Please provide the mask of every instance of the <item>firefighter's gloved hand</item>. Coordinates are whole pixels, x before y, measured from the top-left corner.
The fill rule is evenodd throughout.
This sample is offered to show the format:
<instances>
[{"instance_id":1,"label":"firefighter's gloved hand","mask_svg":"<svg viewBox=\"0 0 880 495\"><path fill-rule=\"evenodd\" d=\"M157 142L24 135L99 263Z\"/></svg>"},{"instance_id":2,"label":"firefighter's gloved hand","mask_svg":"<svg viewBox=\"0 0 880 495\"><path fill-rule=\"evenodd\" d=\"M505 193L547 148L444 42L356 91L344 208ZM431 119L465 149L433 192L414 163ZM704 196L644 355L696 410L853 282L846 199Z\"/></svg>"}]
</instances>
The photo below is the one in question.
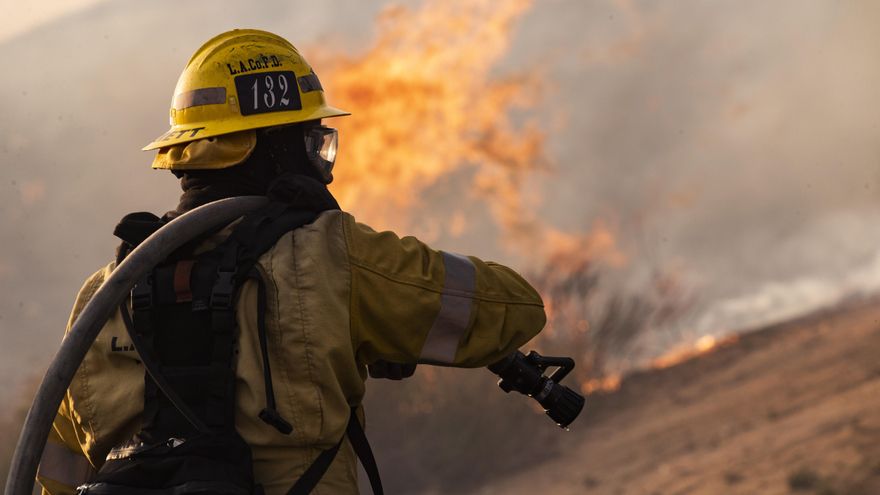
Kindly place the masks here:
<instances>
[{"instance_id":1,"label":"firefighter's gloved hand","mask_svg":"<svg viewBox=\"0 0 880 495\"><path fill-rule=\"evenodd\" d=\"M368 365L368 371L371 378L383 378L393 380L399 380L410 377L413 375L417 365L415 364L410 364L394 363L380 360L372 364Z\"/></svg>"}]
</instances>

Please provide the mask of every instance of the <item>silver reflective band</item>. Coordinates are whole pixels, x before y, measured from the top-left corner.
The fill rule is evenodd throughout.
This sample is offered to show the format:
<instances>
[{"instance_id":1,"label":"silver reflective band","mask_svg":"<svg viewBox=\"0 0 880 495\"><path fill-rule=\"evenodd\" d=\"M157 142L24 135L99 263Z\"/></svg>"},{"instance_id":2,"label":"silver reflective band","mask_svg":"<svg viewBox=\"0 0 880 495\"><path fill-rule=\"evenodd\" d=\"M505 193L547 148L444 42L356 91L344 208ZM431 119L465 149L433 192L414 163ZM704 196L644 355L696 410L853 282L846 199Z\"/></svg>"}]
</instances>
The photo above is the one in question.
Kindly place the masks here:
<instances>
[{"instance_id":1,"label":"silver reflective band","mask_svg":"<svg viewBox=\"0 0 880 495\"><path fill-rule=\"evenodd\" d=\"M460 255L442 252L445 268L444 288L441 298L441 308L429 332L420 357L421 361L449 364L453 363L461 339L467 328L470 318L475 288L475 268L470 259Z\"/></svg>"},{"instance_id":2,"label":"silver reflective band","mask_svg":"<svg viewBox=\"0 0 880 495\"><path fill-rule=\"evenodd\" d=\"M173 106L174 110L179 110L197 106L213 104L221 104L226 102L226 88L222 87L211 87L198 89L175 95Z\"/></svg>"},{"instance_id":3,"label":"silver reflective band","mask_svg":"<svg viewBox=\"0 0 880 495\"><path fill-rule=\"evenodd\" d=\"M95 475L95 471L87 459L80 454L74 453L65 446L50 441L46 443L38 470L38 476L44 478L55 481L67 486L75 487L88 481Z\"/></svg>"}]
</instances>

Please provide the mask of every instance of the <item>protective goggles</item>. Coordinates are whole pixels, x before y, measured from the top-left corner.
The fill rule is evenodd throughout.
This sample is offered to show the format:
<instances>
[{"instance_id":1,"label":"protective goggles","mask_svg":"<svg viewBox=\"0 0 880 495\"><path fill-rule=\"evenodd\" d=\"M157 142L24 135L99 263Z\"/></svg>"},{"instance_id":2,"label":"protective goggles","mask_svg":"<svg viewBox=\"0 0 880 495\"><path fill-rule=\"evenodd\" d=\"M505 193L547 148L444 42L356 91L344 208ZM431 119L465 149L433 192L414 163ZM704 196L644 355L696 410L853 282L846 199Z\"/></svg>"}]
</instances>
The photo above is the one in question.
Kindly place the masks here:
<instances>
[{"instance_id":1,"label":"protective goggles","mask_svg":"<svg viewBox=\"0 0 880 495\"><path fill-rule=\"evenodd\" d=\"M336 129L327 127L320 125L308 127L304 129L305 148L308 157L326 183L330 183L333 179L332 172L336 159L338 144L338 133Z\"/></svg>"}]
</instances>

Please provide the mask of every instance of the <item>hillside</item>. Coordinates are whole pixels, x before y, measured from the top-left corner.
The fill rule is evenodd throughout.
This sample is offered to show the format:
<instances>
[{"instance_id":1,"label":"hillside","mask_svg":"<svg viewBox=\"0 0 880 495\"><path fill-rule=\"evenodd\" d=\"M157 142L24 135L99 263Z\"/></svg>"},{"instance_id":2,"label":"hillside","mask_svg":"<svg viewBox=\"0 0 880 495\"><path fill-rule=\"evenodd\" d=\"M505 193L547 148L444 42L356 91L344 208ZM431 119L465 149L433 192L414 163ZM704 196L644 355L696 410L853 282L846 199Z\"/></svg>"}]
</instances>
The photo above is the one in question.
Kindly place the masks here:
<instances>
[{"instance_id":1,"label":"hillside","mask_svg":"<svg viewBox=\"0 0 880 495\"><path fill-rule=\"evenodd\" d=\"M874 495L880 493L880 306L873 300L856 302L741 335L737 341L670 368L642 372L625 379L619 391L589 398L587 408L568 434L551 427L545 419L530 413L525 401L495 393L487 383L481 400L489 403L478 412L470 408L453 408L459 416L444 411L408 419L372 404L369 431L390 493L549 494L654 495L693 494L769 494ZM22 409L3 422L4 443L10 450ZM398 383L371 389L382 397ZM10 452L2 452L3 468Z\"/></svg>"},{"instance_id":2,"label":"hillside","mask_svg":"<svg viewBox=\"0 0 880 495\"><path fill-rule=\"evenodd\" d=\"M800 493L868 495L880 493L880 304L877 300L856 302L742 335L736 342L671 368L640 373L625 380L619 391L593 399L559 450L566 453L540 463L536 455L534 468L490 482L472 494L508 493L665 495L678 494L775 494Z\"/></svg>"}]
</instances>

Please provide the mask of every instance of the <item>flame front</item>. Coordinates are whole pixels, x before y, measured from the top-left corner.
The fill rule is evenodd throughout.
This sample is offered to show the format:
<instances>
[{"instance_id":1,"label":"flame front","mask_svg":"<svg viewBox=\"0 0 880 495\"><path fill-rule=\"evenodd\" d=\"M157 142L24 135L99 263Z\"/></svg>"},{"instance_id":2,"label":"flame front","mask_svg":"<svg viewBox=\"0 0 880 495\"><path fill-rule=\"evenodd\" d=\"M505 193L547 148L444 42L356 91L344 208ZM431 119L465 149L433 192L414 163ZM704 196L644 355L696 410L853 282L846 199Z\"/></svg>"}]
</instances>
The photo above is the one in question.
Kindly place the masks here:
<instances>
[{"instance_id":1,"label":"flame front","mask_svg":"<svg viewBox=\"0 0 880 495\"><path fill-rule=\"evenodd\" d=\"M399 7L385 9L378 18L376 40L353 55L319 45L306 49L319 68L331 104L353 111L351 116L331 121L340 131L340 149L333 191L345 207L375 227L414 232L430 242L441 234L455 238L470 230L495 236L496 246L527 259L535 273L532 278L545 299L549 323L544 339L557 339L580 359L606 352L607 330L590 323L585 302L595 283L597 260L616 267L628 261L618 248L613 227L598 219L587 232L561 231L540 215L540 199L531 185L539 175L554 169L546 151L546 137L540 124L563 117L537 111L550 85L546 79L547 67L529 66L527 72L498 77L497 65L509 54L515 26L532 5L532 0L428 0L418 9ZM584 392L615 389L621 380L618 374L607 375L600 361L592 358L579 377ZM608 321L621 327L645 315L641 305L621 305ZM425 199L439 190L441 199Z\"/></svg>"},{"instance_id":2,"label":"flame front","mask_svg":"<svg viewBox=\"0 0 880 495\"><path fill-rule=\"evenodd\" d=\"M379 228L416 228L425 233L423 209L417 216L424 192L444 180L461 189L455 196L458 200L438 229L455 237L468 229L469 216L459 209L469 200L483 201L504 238L500 245L532 254L538 242L547 246L566 245L575 242L571 236L546 227L534 212L536 204L525 199L522 184L527 174L546 169L545 138L534 115L517 124L513 115L519 109L524 116L539 103L546 84L540 70L499 78L491 70L508 52L515 23L531 7L531 0L452 1L427 1L418 11L399 6L385 10L379 17L377 38L371 46L354 57L314 50L322 62L322 77L333 104L352 110L352 116L332 121L340 129L341 147L334 192L344 205Z\"/></svg>"},{"instance_id":3,"label":"flame front","mask_svg":"<svg viewBox=\"0 0 880 495\"><path fill-rule=\"evenodd\" d=\"M516 129L508 118L513 105L534 102L534 96L526 96L535 80L498 81L490 77L490 68L507 52L513 23L529 8L529 0L499 1L484 0L477 2L428 2L417 12L400 6L387 9L379 17L377 39L369 48L355 58L333 55L321 74L333 103L353 110L352 116L334 121L343 139L339 157L338 180L333 189L343 202L368 215L371 222L399 224L407 220L405 211L418 206L419 193L445 176L467 166L516 172L530 170L543 160L543 138L535 129Z\"/></svg>"},{"instance_id":4,"label":"flame front","mask_svg":"<svg viewBox=\"0 0 880 495\"><path fill-rule=\"evenodd\" d=\"M677 347L656 359L652 361L651 367L655 369L662 369L677 365L682 362L713 352L722 347L728 346L738 341L737 335L732 335L719 339L710 335L704 335L691 344Z\"/></svg>"},{"instance_id":5,"label":"flame front","mask_svg":"<svg viewBox=\"0 0 880 495\"><path fill-rule=\"evenodd\" d=\"M620 387L622 379L621 375L616 373L605 377L589 379L581 384L581 392L586 395L595 394L593 393L612 392L618 390Z\"/></svg>"}]
</instances>

